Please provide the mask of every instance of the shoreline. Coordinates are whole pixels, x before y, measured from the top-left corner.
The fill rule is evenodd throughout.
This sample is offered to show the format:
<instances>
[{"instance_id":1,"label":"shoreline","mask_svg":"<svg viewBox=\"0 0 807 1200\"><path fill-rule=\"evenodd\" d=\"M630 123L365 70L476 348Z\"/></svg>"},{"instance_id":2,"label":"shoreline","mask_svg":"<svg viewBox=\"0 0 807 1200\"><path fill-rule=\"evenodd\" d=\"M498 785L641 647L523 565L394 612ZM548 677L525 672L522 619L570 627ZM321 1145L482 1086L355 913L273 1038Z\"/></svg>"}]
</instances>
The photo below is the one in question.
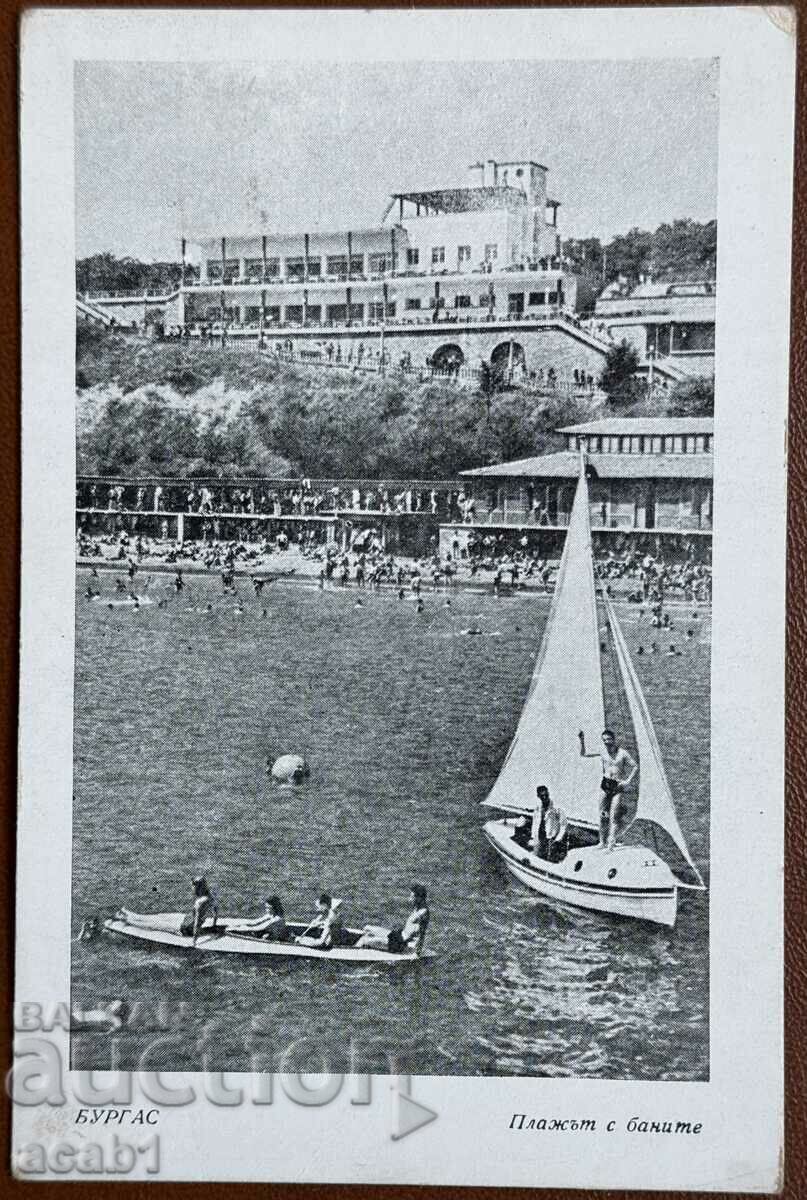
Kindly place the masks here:
<instances>
[{"instance_id":1,"label":"shoreline","mask_svg":"<svg viewBox=\"0 0 807 1200\"><path fill-rule=\"evenodd\" d=\"M320 589L318 575L304 559L305 567L301 570L296 565L285 571L280 569L273 571L264 564L257 564L251 569L233 569L234 578L249 582L254 576L275 585L282 584L314 590L373 593L374 589L370 584L360 588L353 579L344 585L331 579ZM188 577L221 578L222 567L210 567L188 560L174 564L144 559L138 566L138 574L175 575L178 570ZM492 579L466 577L454 578L450 584L443 582L435 589L425 580L420 589L421 597L450 594L460 591L478 595L494 595ZM106 573L127 574L128 561L81 557L76 559L76 576L91 574L93 569ZM502 583L499 590L500 597L530 594L535 597L550 600L554 592L553 584L547 591L537 580L520 581L515 588L510 583ZM686 600L681 597L670 597L664 601L664 608L687 609L700 612L711 612L711 601ZM615 603L628 603L626 597L629 587L614 591L612 582L612 598ZM376 590L383 592L399 592L399 585L394 582L383 581ZM415 595L408 583L403 586L408 595ZM638 610L642 606L631 602L630 607Z\"/></svg>"}]
</instances>

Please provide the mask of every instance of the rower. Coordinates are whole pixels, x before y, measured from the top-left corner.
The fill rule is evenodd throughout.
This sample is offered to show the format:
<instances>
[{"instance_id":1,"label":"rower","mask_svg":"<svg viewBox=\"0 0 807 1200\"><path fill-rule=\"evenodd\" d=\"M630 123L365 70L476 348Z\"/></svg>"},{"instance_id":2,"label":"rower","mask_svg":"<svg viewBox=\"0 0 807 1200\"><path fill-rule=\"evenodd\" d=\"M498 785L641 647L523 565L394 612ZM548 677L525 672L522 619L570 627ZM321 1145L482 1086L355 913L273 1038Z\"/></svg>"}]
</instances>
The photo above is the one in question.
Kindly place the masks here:
<instances>
[{"instance_id":1,"label":"rower","mask_svg":"<svg viewBox=\"0 0 807 1200\"><path fill-rule=\"evenodd\" d=\"M213 928L215 932L218 916L218 909L212 891L204 877L197 877L192 880L192 885L194 897L192 912L182 921L181 932L187 936L191 934L194 947L205 920L211 913L213 918Z\"/></svg>"},{"instance_id":2,"label":"rower","mask_svg":"<svg viewBox=\"0 0 807 1200\"><path fill-rule=\"evenodd\" d=\"M403 926L390 929L378 926L365 926L355 948L369 948L382 950L392 953L409 953L419 957L422 953L430 918L430 914L427 903L427 889L419 884L412 884L410 891L411 910Z\"/></svg>"},{"instance_id":3,"label":"rower","mask_svg":"<svg viewBox=\"0 0 807 1200\"><path fill-rule=\"evenodd\" d=\"M228 927L234 932L250 934L268 941L283 941L287 939L288 934L282 902L276 894L264 899L264 912L261 917L253 919L246 919Z\"/></svg>"},{"instance_id":4,"label":"rower","mask_svg":"<svg viewBox=\"0 0 807 1200\"><path fill-rule=\"evenodd\" d=\"M295 938L295 944L326 950L344 943L345 937L340 912L342 901L331 897L328 893L322 893L317 902L317 914L302 934Z\"/></svg>"}]
</instances>

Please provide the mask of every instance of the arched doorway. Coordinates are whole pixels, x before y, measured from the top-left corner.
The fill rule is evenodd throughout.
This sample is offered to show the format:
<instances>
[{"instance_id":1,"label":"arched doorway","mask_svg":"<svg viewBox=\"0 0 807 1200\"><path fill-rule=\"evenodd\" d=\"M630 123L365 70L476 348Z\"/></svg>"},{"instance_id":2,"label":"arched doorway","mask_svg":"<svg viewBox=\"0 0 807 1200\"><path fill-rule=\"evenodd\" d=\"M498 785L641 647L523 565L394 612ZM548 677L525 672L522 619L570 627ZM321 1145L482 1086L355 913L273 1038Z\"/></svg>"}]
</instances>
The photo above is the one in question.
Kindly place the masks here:
<instances>
[{"instance_id":1,"label":"arched doorway","mask_svg":"<svg viewBox=\"0 0 807 1200\"><path fill-rule=\"evenodd\" d=\"M464 363L464 354L457 344L444 344L438 348L432 356L432 368L435 373L446 374L457 373Z\"/></svg>"},{"instance_id":2,"label":"arched doorway","mask_svg":"<svg viewBox=\"0 0 807 1200\"><path fill-rule=\"evenodd\" d=\"M494 350L491 356L491 364L496 371L503 372L517 368L524 369L526 364L526 358L523 346L519 343L512 341L500 343Z\"/></svg>"}]
</instances>

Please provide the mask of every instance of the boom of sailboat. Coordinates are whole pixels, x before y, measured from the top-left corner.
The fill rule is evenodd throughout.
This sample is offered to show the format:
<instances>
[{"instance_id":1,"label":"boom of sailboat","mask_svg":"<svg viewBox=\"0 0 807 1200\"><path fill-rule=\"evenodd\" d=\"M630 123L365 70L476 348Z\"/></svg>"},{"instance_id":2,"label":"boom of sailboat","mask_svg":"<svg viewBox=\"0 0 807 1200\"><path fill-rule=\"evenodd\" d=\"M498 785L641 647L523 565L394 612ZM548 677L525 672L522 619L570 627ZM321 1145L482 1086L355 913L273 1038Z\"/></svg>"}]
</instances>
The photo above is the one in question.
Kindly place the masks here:
<instances>
[{"instance_id":1,"label":"boom of sailboat","mask_svg":"<svg viewBox=\"0 0 807 1200\"><path fill-rule=\"evenodd\" d=\"M647 705L611 601L603 590L602 599L633 728L639 767L638 799L631 824L640 821L637 831L663 829L681 856L681 871L675 872L656 849L643 844L626 844L620 840L608 854L598 845L600 760L580 754L579 730L594 744L605 727L605 710L587 478L582 454L581 469L546 629L528 693L514 737L497 780L483 804L511 815L486 822L484 833L511 873L531 889L575 907L675 925L679 888L705 889L684 839ZM517 837L514 816L532 815L537 785L543 785L568 818L568 849L561 861L548 861Z\"/></svg>"}]
</instances>

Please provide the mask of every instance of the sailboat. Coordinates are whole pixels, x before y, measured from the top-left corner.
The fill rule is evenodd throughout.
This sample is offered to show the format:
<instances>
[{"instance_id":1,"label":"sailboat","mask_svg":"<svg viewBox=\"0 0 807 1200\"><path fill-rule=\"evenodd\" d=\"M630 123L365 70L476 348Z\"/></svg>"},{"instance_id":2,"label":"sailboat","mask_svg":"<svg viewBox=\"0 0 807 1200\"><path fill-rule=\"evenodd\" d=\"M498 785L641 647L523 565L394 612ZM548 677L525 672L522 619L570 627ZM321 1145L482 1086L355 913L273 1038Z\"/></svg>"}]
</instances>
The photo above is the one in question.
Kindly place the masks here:
<instances>
[{"instance_id":1,"label":"sailboat","mask_svg":"<svg viewBox=\"0 0 807 1200\"><path fill-rule=\"evenodd\" d=\"M602 667L585 461L581 453L581 469L547 625L525 704L502 769L483 805L511 815L486 822L484 834L512 874L531 889L571 906L674 926L680 888L706 889L689 852L680 825L647 705L611 601L603 589L602 599L633 728L639 767L638 799L631 826L638 820L637 835L648 831L651 845L618 843L608 852L598 845L601 768L599 757L582 756L577 731L583 731L589 746L597 745L605 724ZM537 785L547 786L551 801L567 815L567 850L561 861L547 861L514 836L520 818L533 815ZM673 860L682 859L675 873L656 848L660 829L673 844Z\"/></svg>"}]
</instances>

